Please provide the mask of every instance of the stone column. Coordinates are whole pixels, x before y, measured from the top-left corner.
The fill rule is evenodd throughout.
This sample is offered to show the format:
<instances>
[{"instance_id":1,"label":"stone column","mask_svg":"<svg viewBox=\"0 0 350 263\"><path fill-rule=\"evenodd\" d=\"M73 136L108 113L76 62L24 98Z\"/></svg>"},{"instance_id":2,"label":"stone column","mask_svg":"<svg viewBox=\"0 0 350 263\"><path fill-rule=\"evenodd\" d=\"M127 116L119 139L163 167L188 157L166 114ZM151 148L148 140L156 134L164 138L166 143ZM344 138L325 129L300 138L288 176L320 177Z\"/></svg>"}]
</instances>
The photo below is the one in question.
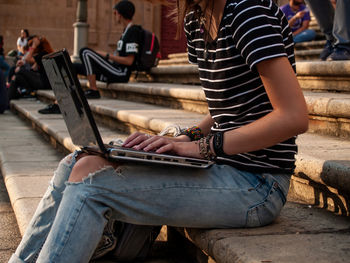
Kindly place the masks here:
<instances>
[{"instance_id":1,"label":"stone column","mask_svg":"<svg viewBox=\"0 0 350 263\"><path fill-rule=\"evenodd\" d=\"M80 61L79 56L79 50L84 47L88 47L88 28L89 26L87 22L87 0L79 0L77 4L76 22L73 24L74 30L74 48L73 55L72 59L74 63Z\"/></svg>"}]
</instances>

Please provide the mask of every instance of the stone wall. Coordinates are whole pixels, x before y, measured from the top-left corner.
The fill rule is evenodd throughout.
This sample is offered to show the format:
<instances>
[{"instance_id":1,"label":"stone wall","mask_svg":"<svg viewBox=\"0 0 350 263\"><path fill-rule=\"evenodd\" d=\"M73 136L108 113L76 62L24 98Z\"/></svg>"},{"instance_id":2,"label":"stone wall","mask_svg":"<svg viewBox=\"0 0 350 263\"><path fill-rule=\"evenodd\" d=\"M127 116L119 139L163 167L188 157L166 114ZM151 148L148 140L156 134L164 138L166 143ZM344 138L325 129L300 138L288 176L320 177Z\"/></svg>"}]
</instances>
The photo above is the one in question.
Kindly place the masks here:
<instances>
[{"instance_id":1,"label":"stone wall","mask_svg":"<svg viewBox=\"0 0 350 263\"><path fill-rule=\"evenodd\" d=\"M16 42L22 28L27 28L31 34L43 35L49 40L55 50L66 48L73 54L73 28L72 26L76 19L76 9L78 0L52 0L48 1L44 0L0 0L0 35L4 36L4 46L5 52L16 48ZM117 0L88 0L88 11L89 37L88 46L94 49L111 51L116 48L116 43L122 32L122 26L117 24L114 17L112 8ZM140 0L132 0L136 7L135 23L140 24L160 35L160 17L161 8Z\"/></svg>"}]
</instances>

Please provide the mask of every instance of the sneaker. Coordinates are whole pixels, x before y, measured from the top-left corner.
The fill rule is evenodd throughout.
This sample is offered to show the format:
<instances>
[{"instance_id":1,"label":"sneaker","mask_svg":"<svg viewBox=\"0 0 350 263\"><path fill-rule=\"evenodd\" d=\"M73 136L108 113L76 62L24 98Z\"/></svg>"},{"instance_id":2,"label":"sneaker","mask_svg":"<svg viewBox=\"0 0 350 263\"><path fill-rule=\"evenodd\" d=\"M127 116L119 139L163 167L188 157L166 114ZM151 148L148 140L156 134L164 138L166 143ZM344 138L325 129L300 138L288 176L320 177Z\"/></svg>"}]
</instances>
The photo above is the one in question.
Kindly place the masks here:
<instances>
[{"instance_id":1,"label":"sneaker","mask_svg":"<svg viewBox=\"0 0 350 263\"><path fill-rule=\"evenodd\" d=\"M348 49L340 47L336 47L334 51L327 59L329 61L335 61L346 60L350 60L350 51Z\"/></svg>"},{"instance_id":2,"label":"sneaker","mask_svg":"<svg viewBox=\"0 0 350 263\"><path fill-rule=\"evenodd\" d=\"M56 104L50 104L45 107L45 108L38 110L39 113L44 114L60 114L61 112L59 106Z\"/></svg>"},{"instance_id":3,"label":"sneaker","mask_svg":"<svg viewBox=\"0 0 350 263\"><path fill-rule=\"evenodd\" d=\"M86 90L85 93L85 97L88 99L99 99L101 97L100 94L98 90L96 90L88 89L90 90Z\"/></svg>"},{"instance_id":4,"label":"sneaker","mask_svg":"<svg viewBox=\"0 0 350 263\"><path fill-rule=\"evenodd\" d=\"M322 52L321 53L319 58L323 61L325 61L328 57L333 52L334 48L331 41L329 40L327 40L327 41Z\"/></svg>"}]
</instances>

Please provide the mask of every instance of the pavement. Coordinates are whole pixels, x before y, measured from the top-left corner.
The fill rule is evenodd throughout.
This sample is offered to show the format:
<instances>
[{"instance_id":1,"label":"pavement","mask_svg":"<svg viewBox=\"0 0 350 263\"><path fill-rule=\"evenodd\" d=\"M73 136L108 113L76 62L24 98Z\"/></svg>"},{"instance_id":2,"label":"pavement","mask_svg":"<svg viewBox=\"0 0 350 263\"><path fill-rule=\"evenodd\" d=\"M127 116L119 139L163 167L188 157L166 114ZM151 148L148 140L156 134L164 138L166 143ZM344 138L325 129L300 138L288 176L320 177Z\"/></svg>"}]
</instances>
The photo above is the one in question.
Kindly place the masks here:
<instances>
[{"instance_id":1,"label":"pavement","mask_svg":"<svg viewBox=\"0 0 350 263\"><path fill-rule=\"evenodd\" d=\"M0 263L7 262L11 256L14 252L20 241L21 237L18 226L8 195L4 182L4 181L2 176L0 172L0 223L1 221L0 228Z\"/></svg>"}]
</instances>

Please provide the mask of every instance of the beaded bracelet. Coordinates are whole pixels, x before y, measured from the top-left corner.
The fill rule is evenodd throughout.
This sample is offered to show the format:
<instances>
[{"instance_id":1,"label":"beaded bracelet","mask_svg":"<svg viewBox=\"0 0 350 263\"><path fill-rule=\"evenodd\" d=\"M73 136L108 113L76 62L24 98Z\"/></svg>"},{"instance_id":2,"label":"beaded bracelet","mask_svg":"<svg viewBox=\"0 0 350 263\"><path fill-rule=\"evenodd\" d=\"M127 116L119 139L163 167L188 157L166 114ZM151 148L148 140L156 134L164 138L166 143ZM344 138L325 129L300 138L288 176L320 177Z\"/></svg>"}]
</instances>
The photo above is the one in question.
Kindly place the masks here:
<instances>
[{"instance_id":1,"label":"beaded bracelet","mask_svg":"<svg viewBox=\"0 0 350 263\"><path fill-rule=\"evenodd\" d=\"M189 127L191 128L181 130L181 131L180 135L184 135L188 136L191 140L192 141L201 140L199 139L203 138L203 134L201 130L198 126L192 126L194 127Z\"/></svg>"}]
</instances>

